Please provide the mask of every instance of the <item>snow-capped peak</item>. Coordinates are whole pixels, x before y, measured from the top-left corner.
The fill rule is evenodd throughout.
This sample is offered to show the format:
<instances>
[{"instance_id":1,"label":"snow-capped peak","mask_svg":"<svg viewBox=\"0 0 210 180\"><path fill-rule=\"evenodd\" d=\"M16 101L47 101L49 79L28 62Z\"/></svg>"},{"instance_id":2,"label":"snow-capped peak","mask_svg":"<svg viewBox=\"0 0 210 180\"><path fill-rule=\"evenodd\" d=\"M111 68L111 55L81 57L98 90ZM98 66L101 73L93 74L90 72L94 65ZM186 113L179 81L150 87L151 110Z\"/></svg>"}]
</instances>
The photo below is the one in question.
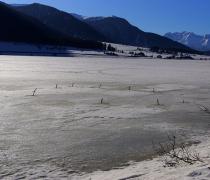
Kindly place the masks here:
<instances>
[{"instance_id":1,"label":"snow-capped peak","mask_svg":"<svg viewBox=\"0 0 210 180\"><path fill-rule=\"evenodd\" d=\"M167 33L165 34L165 38L166 37L173 40L188 46L192 48L197 50L204 51L210 50L210 35L198 35L192 32L182 31L184 32Z\"/></svg>"}]
</instances>

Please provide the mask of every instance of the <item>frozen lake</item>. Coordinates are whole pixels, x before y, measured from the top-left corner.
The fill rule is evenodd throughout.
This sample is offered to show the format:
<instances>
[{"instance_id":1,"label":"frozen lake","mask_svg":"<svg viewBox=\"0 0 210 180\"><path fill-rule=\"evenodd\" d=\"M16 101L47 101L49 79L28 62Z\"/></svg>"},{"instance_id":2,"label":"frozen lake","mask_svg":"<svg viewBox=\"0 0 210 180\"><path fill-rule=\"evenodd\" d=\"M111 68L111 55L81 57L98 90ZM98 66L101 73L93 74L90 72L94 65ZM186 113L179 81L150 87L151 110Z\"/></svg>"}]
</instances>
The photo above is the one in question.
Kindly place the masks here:
<instances>
[{"instance_id":1,"label":"frozen lake","mask_svg":"<svg viewBox=\"0 0 210 180\"><path fill-rule=\"evenodd\" d=\"M0 56L0 63L0 178L24 177L59 178L66 178L74 172L91 172L99 169L106 170L122 166L131 161L139 161L153 156L152 142L164 141L168 133L182 135L187 139L208 134L210 127L210 115L201 110L200 106L210 107L210 61L178 61L131 59L127 58L121 59L84 57L66 58ZM31 96L34 88L38 88L35 96ZM159 99L160 105L156 104Z\"/></svg>"}]
</instances>

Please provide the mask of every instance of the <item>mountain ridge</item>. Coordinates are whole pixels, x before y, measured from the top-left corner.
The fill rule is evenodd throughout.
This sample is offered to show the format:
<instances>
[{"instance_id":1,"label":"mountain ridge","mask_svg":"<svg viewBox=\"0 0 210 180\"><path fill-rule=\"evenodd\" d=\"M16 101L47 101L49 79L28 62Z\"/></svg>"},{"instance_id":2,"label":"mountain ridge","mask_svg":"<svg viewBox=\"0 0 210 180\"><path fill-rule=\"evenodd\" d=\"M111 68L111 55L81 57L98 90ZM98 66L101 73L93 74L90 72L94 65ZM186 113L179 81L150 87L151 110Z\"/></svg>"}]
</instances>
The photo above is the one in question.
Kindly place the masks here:
<instances>
[{"instance_id":1,"label":"mountain ridge","mask_svg":"<svg viewBox=\"0 0 210 180\"><path fill-rule=\"evenodd\" d=\"M74 37L74 33L76 33L78 38L107 42L143 47L151 48L154 47L164 48L178 50L195 53L196 51L178 42L172 40L163 36L153 33L145 32L133 25L129 23L126 19L119 17L115 16L105 17L86 17L76 14L73 15L69 13L62 11L52 7L36 3L25 6L16 7L12 7L20 12L35 18L51 28L55 29L57 31L70 35ZM90 30L93 33L90 36ZM79 34L78 32L83 32Z\"/></svg>"},{"instance_id":2,"label":"mountain ridge","mask_svg":"<svg viewBox=\"0 0 210 180\"><path fill-rule=\"evenodd\" d=\"M58 32L57 31L46 26L36 19L34 18L21 13L15 10L9 5L5 3L1 2L0 5L0 12L1 10L0 17L1 24L0 33L0 41L11 42L21 42L39 44L43 44L62 45L85 48L91 47L98 48L103 46L101 45L103 44L90 41L86 41L70 37Z\"/></svg>"},{"instance_id":3,"label":"mountain ridge","mask_svg":"<svg viewBox=\"0 0 210 180\"><path fill-rule=\"evenodd\" d=\"M87 40L105 41L106 39L103 35L96 31L90 26L86 23L82 21L80 21L72 15L68 13L52 7L45 5L37 3L32 3L34 4L30 4L23 6L14 6L14 9L29 16L36 18L44 24L60 32L69 36L70 36Z\"/></svg>"},{"instance_id":4,"label":"mountain ridge","mask_svg":"<svg viewBox=\"0 0 210 180\"><path fill-rule=\"evenodd\" d=\"M184 32L173 32L175 33L170 32L165 34L164 36L178 42L183 44L191 48L201 51L210 51L210 34L203 35L199 35L192 32L182 31Z\"/></svg>"},{"instance_id":5,"label":"mountain ridge","mask_svg":"<svg viewBox=\"0 0 210 180\"><path fill-rule=\"evenodd\" d=\"M191 49L180 43L178 43L172 40L157 34L149 32L145 32L140 29L137 27L129 23L126 19L115 16L110 16L112 17L106 17L97 19L97 17L94 17L96 20L90 18L85 19L83 20L110 39L115 43L119 43L129 45L147 47L149 48L154 47L167 48L182 49L189 50L190 52Z\"/></svg>"}]
</instances>

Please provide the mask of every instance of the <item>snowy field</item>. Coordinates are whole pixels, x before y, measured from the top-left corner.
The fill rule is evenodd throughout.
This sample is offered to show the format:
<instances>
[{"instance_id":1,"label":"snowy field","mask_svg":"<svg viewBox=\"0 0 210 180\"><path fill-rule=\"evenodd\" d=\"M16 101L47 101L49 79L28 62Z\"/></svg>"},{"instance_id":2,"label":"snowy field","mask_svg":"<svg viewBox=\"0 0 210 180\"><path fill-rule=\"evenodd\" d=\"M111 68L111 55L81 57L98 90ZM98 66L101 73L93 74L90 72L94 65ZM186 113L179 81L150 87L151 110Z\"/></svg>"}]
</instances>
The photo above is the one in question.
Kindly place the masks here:
<instances>
[{"instance_id":1,"label":"snowy field","mask_svg":"<svg viewBox=\"0 0 210 180\"><path fill-rule=\"evenodd\" d=\"M152 143L164 142L167 138L167 134L173 134L181 136L187 141L203 141L196 148L208 159L210 146L209 141L210 115L200 108L204 106L210 108L210 61L177 61L119 58L68 57L64 58L54 57L0 56L0 175L0 179L95 179L102 180L121 179L138 174L137 179L182 179L186 174L186 179L197 178L208 179L210 172L207 162L188 167L174 169L164 168L158 158L151 161L143 161L155 156ZM36 95L32 96L33 91L37 88ZM190 175L194 168L196 169L195 173ZM157 104L157 98L160 104Z\"/></svg>"}]
</instances>

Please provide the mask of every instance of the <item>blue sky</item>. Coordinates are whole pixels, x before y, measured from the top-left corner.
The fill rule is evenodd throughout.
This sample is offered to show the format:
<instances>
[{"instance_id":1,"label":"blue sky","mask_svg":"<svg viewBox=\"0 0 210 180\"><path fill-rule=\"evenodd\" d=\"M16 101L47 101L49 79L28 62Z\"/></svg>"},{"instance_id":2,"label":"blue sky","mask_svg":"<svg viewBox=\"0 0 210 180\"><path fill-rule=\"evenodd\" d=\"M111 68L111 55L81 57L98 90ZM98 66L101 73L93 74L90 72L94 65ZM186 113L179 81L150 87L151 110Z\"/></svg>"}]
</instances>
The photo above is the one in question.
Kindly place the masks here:
<instances>
[{"instance_id":1,"label":"blue sky","mask_svg":"<svg viewBox=\"0 0 210 180\"><path fill-rule=\"evenodd\" d=\"M109 16L114 15L119 16L125 18L135 25L141 29L145 31L154 32L159 34L163 34L167 32L184 31L184 30L201 34L210 34L210 0L4 0L4 2L9 3L17 3L21 4L30 3L36 2L50 5L62 10L75 13L80 14L87 16Z\"/></svg>"}]
</instances>

